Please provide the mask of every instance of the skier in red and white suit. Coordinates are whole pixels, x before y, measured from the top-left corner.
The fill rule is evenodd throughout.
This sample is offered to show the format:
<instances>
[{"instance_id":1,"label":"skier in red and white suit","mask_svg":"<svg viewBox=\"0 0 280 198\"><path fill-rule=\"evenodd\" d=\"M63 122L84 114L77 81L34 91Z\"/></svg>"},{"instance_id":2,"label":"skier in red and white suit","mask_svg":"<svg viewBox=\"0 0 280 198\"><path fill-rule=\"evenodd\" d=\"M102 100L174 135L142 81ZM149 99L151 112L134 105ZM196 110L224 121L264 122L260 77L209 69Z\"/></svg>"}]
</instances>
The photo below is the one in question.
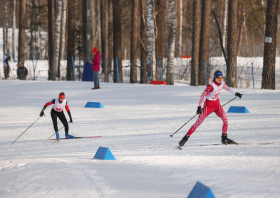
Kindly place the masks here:
<instances>
[{"instance_id":1,"label":"skier in red and white suit","mask_svg":"<svg viewBox=\"0 0 280 198\"><path fill-rule=\"evenodd\" d=\"M197 109L197 114L200 114L195 124L193 124L187 133L182 139L179 143L180 148L181 147L186 143L188 139L195 130L201 125L204 120L210 113L215 112L217 116L221 118L223 122L222 133L222 140L221 140L223 144L229 144L236 143L232 140L227 138L228 121L226 113L222 107L219 100L219 95L223 89L224 89L234 94L241 99L241 98L243 94L236 92L225 84L223 81L223 75L221 71L217 70L214 74L214 78L212 82L208 85L202 94L200 98L199 105ZM203 103L203 101L206 96L206 100L204 104L203 109L201 107Z\"/></svg>"},{"instance_id":2,"label":"skier in red and white suit","mask_svg":"<svg viewBox=\"0 0 280 198\"><path fill-rule=\"evenodd\" d=\"M65 108L69 116L70 120L70 121L68 122L73 123L72 118L68 104L68 103L65 99L65 95L62 91L59 95L59 98L54 99L49 102L45 104L40 114L41 118L44 114L44 109L45 111L46 107L53 104L53 107L51 111L51 115L53 123L53 126L56 133L56 139L58 139L60 138L58 130L57 121L57 116L63 124L65 128L65 137L68 138L74 138L74 136L68 134L69 127L68 124L67 120L64 114L63 109Z\"/></svg>"}]
</instances>

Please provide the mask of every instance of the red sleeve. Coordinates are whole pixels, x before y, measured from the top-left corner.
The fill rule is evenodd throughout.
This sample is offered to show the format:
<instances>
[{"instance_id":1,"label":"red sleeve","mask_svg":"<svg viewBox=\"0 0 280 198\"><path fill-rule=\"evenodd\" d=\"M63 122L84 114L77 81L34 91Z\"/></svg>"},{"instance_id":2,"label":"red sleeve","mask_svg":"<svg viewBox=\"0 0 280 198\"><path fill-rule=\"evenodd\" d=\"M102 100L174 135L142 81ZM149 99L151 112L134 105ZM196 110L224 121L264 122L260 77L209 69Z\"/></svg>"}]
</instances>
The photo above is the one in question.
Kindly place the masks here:
<instances>
[{"instance_id":1,"label":"red sleeve","mask_svg":"<svg viewBox=\"0 0 280 198\"><path fill-rule=\"evenodd\" d=\"M208 85L202 94L200 98L199 105L200 106L202 106L203 101L205 97L206 96L214 90L213 86L209 84Z\"/></svg>"},{"instance_id":2,"label":"red sleeve","mask_svg":"<svg viewBox=\"0 0 280 198\"><path fill-rule=\"evenodd\" d=\"M65 108L67 112L70 112L70 109L68 105L68 103L67 101Z\"/></svg>"},{"instance_id":3,"label":"red sleeve","mask_svg":"<svg viewBox=\"0 0 280 198\"><path fill-rule=\"evenodd\" d=\"M46 107L50 105L55 103L55 99L54 99L51 101L46 103L44 107L45 110L46 108Z\"/></svg>"}]
</instances>

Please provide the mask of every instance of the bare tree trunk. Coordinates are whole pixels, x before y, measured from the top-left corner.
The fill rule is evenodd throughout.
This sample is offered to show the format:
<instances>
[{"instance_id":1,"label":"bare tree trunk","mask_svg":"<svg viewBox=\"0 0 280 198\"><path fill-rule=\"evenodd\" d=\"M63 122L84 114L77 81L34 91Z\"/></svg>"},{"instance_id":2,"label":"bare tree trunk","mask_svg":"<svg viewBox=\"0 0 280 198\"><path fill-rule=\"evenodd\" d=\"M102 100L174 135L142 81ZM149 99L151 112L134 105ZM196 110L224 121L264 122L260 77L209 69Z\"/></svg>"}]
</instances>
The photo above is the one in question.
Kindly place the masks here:
<instances>
[{"instance_id":1,"label":"bare tree trunk","mask_svg":"<svg viewBox=\"0 0 280 198\"><path fill-rule=\"evenodd\" d=\"M176 16L175 21L175 46L174 57L176 57L176 59L179 55L179 41L180 25L180 0L175 0L175 18Z\"/></svg>"},{"instance_id":2,"label":"bare tree trunk","mask_svg":"<svg viewBox=\"0 0 280 198\"><path fill-rule=\"evenodd\" d=\"M162 70L162 62L164 55L164 54L166 47L166 42L164 38L164 34L165 35L167 31L166 26L166 1L164 0L158 0L157 3L157 14L156 21L157 27L156 50L156 61L157 67L156 75L157 79L160 79L159 65L159 61L160 61L161 67Z\"/></svg>"},{"instance_id":3,"label":"bare tree trunk","mask_svg":"<svg viewBox=\"0 0 280 198\"><path fill-rule=\"evenodd\" d=\"M74 80L74 73L72 59L72 55L74 60L75 56L75 6L72 5L75 5L75 0L68 0L68 6L67 4L68 10L68 35L67 54L67 71L66 80Z\"/></svg>"},{"instance_id":4,"label":"bare tree trunk","mask_svg":"<svg viewBox=\"0 0 280 198\"><path fill-rule=\"evenodd\" d=\"M130 59L130 83L137 83L137 68L138 50L138 44L139 36L138 38L139 24L138 18L139 16L139 0L134 0L132 4L132 18L131 25L132 23L131 32L131 47L130 54L131 52Z\"/></svg>"},{"instance_id":5,"label":"bare tree trunk","mask_svg":"<svg viewBox=\"0 0 280 198\"><path fill-rule=\"evenodd\" d=\"M147 64L148 80L149 82L153 80L154 68L154 29L154 1L152 0L147 0L147 19L146 23L147 33Z\"/></svg>"},{"instance_id":6,"label":"bare tree trunk","mask_svg":"<svg viewBox=\"0 0 280 198\"><path fill-rule=\"evenodd\" d=\"M183 0L182 17L182 39L181 52L182 54L180 55L190 55L188 54L187 53L187 44L188 46L187 41L188 36L187 25L187 10L190 9L186 6L189 6L188 1L189 0Z\"/></svg>"},{"instance_id":7,"label":"bare tree trunk","mask_svg":"<svg viewBox=\"0 0 280 198\"><path fill-rule=\"evenodd\" d=\"M228 17L229 21L228 22L228 33L227 52L227 67L226 82L228 86L233 87L237 87L237 30L237 16L238 0L231 0L229 1L228 10L229 14Z\"/></svg>"},{"instance_id":8,"label":"bare tree trunk","mask_svg":"<svg viewBox=\"0 0 280 198\"><path fill-rule=\"evenodd\" d=\"M105 14L104 1L107 1L105 0L101 0L100 9L101 25L101 61L102 73L105 73L105 61L104 61L106 57L105 54L105 21L104 23L105 18Z\"/></svg>"},{"instance_id":9,"label":"bare tree trunk","mask_svg":"<svg viewBox=\"0 0 280 198\"><path fill-rule=\"evenodd\" d=\"M60 61L63 60L64 60L65 56L65 43L66 25L67 9L67 0L62 0L62 5L61 22L61 32L60 45L59 60L57 74L59 80L61 76L60 75Z\"/></svg>"},{"instance_id":10,"label":"bare tree trunk","mask_svg":"<svg viewBox=\"0 0 280 198\"><path fill-rule=\"evenodd\" d=\"M16 0L14 0L13 9L13 22L12 37L12 46L13 50L12 48L13 54L13 60L16 60L16 44L15 40L16 36L16 13L15 15L16 11Z\"/></svg>"},{"instance_id":11,"label":"bare tree trunk","mask_svg":"<svg viewBox=\"0 0 280 198\"><path fill-rule=\"evenodd\" d=\"M8 37L7 30L8 26L7 28L8 14L8 0L3 0L2 12L3 28L3 55L6 56L4 55L8 56L8 43L7 45Z\"/></svg>"},{"instance_id":12,"label":"bare tree trunk","mask_svg":"<svg viewBox=\"0 0 280 198\"><path fill-rule=\"evenodd\" d=\"M25 60L25 38L26 20L26 0L21 0L20 2L20 6L19 23L19 36L18 43L19 41L18 48L18 62L24 62Z\"/></svg>"},{"instance_id":13,"label":"bare tree trunk","mask_svg":"<svg viewBox=\"0 0 280 198\"><path fill-rule=\"evenodd\" d=\"M199 62L199 48L200 44L201 26L201 1L193 0L193 23L192 42L192 51L191 70L191 86L198 86L198 80Z\"/></svg>"},{"instance_id":14,"label":"bare tree trunk","mask_svg":"<svg viewBox=\"0 0 280 198\"><path fill-rule=\"evenodd\" d=\"M52 78L49 80L56 80L56 76L58 68L59 56L60 35L61 25L61 16L62 4L62 0L56 0L56 2L55 9L56 7L55 16L55 20L54 37L54 46L53 50L54 54L54 59L53 70L50 72L54 72L51 75Z\"/></svg>"},{"instance_id":15,"label":"bare tree trunk","mask_svg":"<svg viewBox=\"0 0 280 198\"><path fill-rule=\"evenodd\" d=\"M276 46L276 41L277 25L278 5L279 0L268 0L267 3L266 24L265 36L264 51L264 58L262 76L262 89L270 89L275 90L275 66Z\"/></svg>"},{"instance_id":16,"label":"bare tree trunk","mask_svg":"<svg viewBox=\"0 0 280 198\"><path fill-rule=\"evenodd\" d=\"M199 85L204 85L208 84L209 80L209 54L209 46L210 26L210 22L211 4L211 0L202 0L202 15L200 43L199 60L200 65L199 66ZM206 64L206 72L205 69L205 62ZM207 78L207 83L206 80L206 76Z\"/></svg>"},{"instance_id":17,"label":"bare tree trunk","mask_svg":"<svg viewBox=\"0 0 280 198\"><path fill-rule=\"evenodd\" d=\"M146 65L147 53L147 34L146 25L146 12L147 14L146 5L146 0L140 0L141 2L141 14L140 12L141 18L141 66L140 79L140 83L142 84L146 84L147 82L147 69Z\"/></svg>"},{"instance_id":18,"label":"bare tree trunk","mask_svg":"<svg viewBox=\"0 0 280 198\"><path fill-rule=\"evenodd\" d=\"M108 73L111 73L112 69L113 52L113 0L108 0L108 59L109 57L108 62L109 62L108 65Z\"/></svg>"},{"instance_id":19,"label":"bare tree trunk","mask_svg":"<svg viewBox=\"0 0 280 198\"><path fill-rule=\"evenodd\" d=\"M118 82L118 76L119 78L119 82L122 83L123 83L122 63L122 53L121 30L121 1L119 0L113 0L113 30L114 28L113 40L114 44L113 45L114 66L114 82Z\"/></svg>"},{"instance_id":20,"label":"bare tree trunk","mask_svg":"<svg viewBox=\"0 0 280 198\"><path fill-rule=\"evenodd\" d=\"M244 27L245 13L244 8L242 8L241 15L239 30L238 42L238 46L237 51L238 51L237 53L239 57L240 55L240 53L242 41Z\"/></svg>"},{"instance_id":21,"label":"bare tree trunk","mask_svg":"<svg viewBox=\"0 0 280 198\"><path fill-rule=\"evenodd\" d=\"M54 76L52 76L55 72L53 65L53 59L54 37L54 4L54 0L48 0L48 50L49 68L49 80L54 80Z\"/></svg>"},{"instance_id":22,"label":"bare tree trunk","mask_svg":"<svg viewBox=\"0 0 280 198\"><path fill-rule=\"evenodd\" d=\"M82 45L83 53L84 61L86 61L86 52L87 48L86 50L87 42L87 0L82 0L82 29L81 27L82 31Z\"/></svg>"},{"instance_id":23,"label":"bare tree trunk","mask_svg":"<svg viewBox=\"0 0 280 198\"><path fill-rule=\"evenodd\" d=\"M175 39L175 27L176 21L175 23L176 18L175 11L175 0L168 0L169 4L169 31L168 46L167 65L166 79L166 83L169 85L174 85L174 57Z\"/></svg>"},{"instance_id":24,"label":"bare tree trunk","mask_svg":"<svg viewBox=\"0 0 280 198\"><path fill-rule=\"evenodd\" d=\"M183 18L183 6L182 8L183 4L183 0L179 0L179 17L180 15L179 20L179 46L178 44L179 52L179 58L183 57L182 56L182 34Z\"/></svg>"},{"instance_id":25,"label":"bare tree trunk","mask_svg":"<svg viewBox=\"0 0 280 198\"><path fill-rule=\"evenodd\" d=\"M105 82L109 82L108 65L108 0L103 0L104 6L104 20L102 26L104 26L104 44L102 50L104 47L104 54L102 63L103 61L104 63L104 71L105 77L104 75L105 79L104 78Z\"/></svg>"}]
</instances>

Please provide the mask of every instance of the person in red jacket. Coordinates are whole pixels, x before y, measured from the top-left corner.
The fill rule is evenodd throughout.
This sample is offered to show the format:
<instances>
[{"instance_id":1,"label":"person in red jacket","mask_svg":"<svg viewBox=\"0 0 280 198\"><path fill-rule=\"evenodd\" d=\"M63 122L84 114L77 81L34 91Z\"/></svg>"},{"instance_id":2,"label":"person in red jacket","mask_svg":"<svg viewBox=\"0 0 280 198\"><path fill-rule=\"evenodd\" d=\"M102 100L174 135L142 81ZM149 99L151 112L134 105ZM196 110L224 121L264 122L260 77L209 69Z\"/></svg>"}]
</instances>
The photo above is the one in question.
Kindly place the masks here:
<instances>
[{"instance_id":1,"label":"person in red jacket","mask_svg":"<svg viewBox=\"0 0 280 198\"><path fill-rule=\"evenodd\" d=\"M93 76L94 88L93 86L92 90L99 89L100 89L99 82L98 72L100 71L100 53L98 52L96 47L95 46L92 52L94 56L92 63Z\"/></svg>"},{"instance_id":2,"label":"person in red jacket","mask_svg":"<svg viewBox=\"0 0 280 198\"><path fill-rule=\"evenodd\" d=\"M182 147L186 143L193 132L201 125L204 120L210 113L215 112L216 115L222 119L223 123L221 140L222 144L232 144L236 143L236 142L228 138L227 137L228 121L227 116L219 101L219 95L223 89L224 89L230 92L241 99L241 98L243 94L241 94L235 91L226 85L223 81L223 75L221 71L217 70L214 74L214 78L212 82L208 85L202 94L200 98L199 105L197 109L197 114L199 114L199 116L195 124L193 124L187 133L182 139L179 143L179 147ZM202 109L202 107L203 101L205 97L207 98Z\"/></svg>"},{"instance_id":3,"label":"person in red jacket","mask_svg":"<svg viewBox=\"0 0 280 198\"><path fill-rule=\"evenodd\" d=\"M56 133L56 138L57 140L60 138L58 130L57 121L57 116L63 124L65 128L65 136L67 139L74 138L74 136L68 134L69 127L68 124L67 120L63 111L64 107L69 115L70 121L68 122L73 123L68 103L65 99L65 95L62 91L59 95L59 98L54 99L49 102L45 104L40 114L40 118L41 117L44 115L44 111L46 108L48 106L53 104L53 107L51 111L51 117L53 122L53 126Z\"/></svg>"}]
</instances>

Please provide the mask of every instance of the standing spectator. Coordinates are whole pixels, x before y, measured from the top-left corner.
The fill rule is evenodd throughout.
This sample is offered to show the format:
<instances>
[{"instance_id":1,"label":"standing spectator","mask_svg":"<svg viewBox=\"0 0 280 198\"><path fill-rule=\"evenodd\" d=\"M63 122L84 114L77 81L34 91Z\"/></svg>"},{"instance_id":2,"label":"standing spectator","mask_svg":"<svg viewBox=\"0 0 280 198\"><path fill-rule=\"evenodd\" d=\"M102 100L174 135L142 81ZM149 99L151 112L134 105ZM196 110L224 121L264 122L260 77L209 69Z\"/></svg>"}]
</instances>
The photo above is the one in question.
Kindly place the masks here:
<instances>
[{"instance_id":1,"label":"standing spectator","mask_svg":"<svg viewBox=\"0 0 280 198\"><path fill-rule=\"evenodd\" d=\"M26 80L26 79L28 72L27 68L23 66L25 65L21 62L20 61L20 66L17 71L18 78L21 80Z\"/></svg>"},{"instance_id":2,"label":"standing spectator","mask_svg":"<svg viewBox=\"0 0 280 198\"><path fill-rule=\"evenodd\" d=\"M8 56L9 57L5 56L4 55L3 60L4 72L5 78L6 80L9 76L9 72L10 70L8 61L10 60L10 57Z\"/></svg>"},{"instance_id":3,"label":"standing spectator","mask_svg":"<svg viewBox=\"0 0 280 198\"><path fill-rule=\"evenodd\" d=\"M100 89L99 82L98 72L100 71L100 53L98 52L96 47L95 46L92 52L94 56L92 63L93 76L94 88L92 88L92 90L99 89Z\"/></svg>"}]
</instances>

